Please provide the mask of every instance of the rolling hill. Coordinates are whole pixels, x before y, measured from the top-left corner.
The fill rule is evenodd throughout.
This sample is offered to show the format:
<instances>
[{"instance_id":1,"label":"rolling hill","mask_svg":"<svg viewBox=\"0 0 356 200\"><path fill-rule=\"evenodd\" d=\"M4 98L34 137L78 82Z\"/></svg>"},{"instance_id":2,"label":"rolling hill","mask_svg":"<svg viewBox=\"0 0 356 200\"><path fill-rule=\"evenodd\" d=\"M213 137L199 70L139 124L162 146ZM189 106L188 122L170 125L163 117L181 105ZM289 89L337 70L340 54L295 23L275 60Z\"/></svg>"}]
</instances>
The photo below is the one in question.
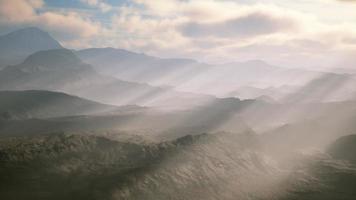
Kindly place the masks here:
<instances>
[{"instance_id":1,"label":"rolling hill","mask_svg":"<svg viewBox=\"0 0 356 200\"><path fill-rule=\"evenodd\" d=\"M257 144L253 135L237 135L225 133L215 135L202 134L195 136L187 136L168 141L156 143L139 143L128 141L112 140L98 136L90 136L62 134L27 138L9 138L0 140L0 194L3 198L10 199L22 198L31 199L94 199L178 199L216 199L220 197L233 200L233 196L242 197L252 194L259 196L271 195L264 192L263 185L268 185L267 179L271 175L265 172L271 168L258 153ZM260 180L260 190L254 187L247 187L254 184L248 180ZM223 182L230 184L228 188Z\"/></svg>"}]
</instances>

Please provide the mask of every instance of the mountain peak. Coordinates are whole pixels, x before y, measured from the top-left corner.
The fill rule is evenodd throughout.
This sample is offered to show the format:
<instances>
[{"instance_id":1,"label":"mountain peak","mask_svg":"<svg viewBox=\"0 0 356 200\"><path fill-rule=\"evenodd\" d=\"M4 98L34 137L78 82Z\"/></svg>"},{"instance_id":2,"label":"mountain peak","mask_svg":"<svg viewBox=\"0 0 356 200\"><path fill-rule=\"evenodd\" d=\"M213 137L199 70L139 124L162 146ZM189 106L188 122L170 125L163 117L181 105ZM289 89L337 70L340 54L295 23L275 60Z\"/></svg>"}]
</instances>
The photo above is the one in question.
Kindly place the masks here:
<instances>
[{"instance_id":1,"label":"mountain peak","mask_svg":"<svg viewBox=\"0 0 356 200\"><path fill-rule=\"evenodd\" d=\"M54 49L42 51L37 52L28 56L22 64L16 66L16 68L20 68L29 71L36 71L41 70L39 71L46 70L44 71L53 70L63 70L70 69L79 70L77 69L84 70L92 70L91 66L87 64L82 62L71 50L66 49Z\"/></svg>"},{"instance_id":2,"label":"mountain peak","mask_svg":"<svg viewBox=\"0 0 356 200\"><path fill-rule=\"evenodd\" d=\"M36 27L30 27L17 30L2 36L0 36L0 51L12 52L18 54L30 54L42 50L55 49L62 48L59 42L50 36L50 34Z\"/></svg>"}]
</instances>

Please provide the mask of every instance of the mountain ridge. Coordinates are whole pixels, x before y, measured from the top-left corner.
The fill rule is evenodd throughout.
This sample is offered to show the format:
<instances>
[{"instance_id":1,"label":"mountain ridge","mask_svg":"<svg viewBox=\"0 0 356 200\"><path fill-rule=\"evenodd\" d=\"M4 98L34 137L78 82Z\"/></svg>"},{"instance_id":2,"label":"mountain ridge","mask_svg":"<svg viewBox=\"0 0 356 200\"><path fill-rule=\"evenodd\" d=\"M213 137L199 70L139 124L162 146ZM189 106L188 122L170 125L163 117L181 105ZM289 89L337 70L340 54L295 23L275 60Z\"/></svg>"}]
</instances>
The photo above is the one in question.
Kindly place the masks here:
<instances>
[{"instance_id":1,"label":"mountain ridge","mask_svg":"<svg viewBox=\"0 0 356 200\"><path fill-rule=\"evenodd\" d=\"M29 27L14 31L4 35L0 35L0 69L9 65L13 65L19 63L29 55L38 51L45 50L54 49L58 49L63 48L61 44L56 40L48 33L38 28L34 27Z\"/></svg>"}]
</instances>

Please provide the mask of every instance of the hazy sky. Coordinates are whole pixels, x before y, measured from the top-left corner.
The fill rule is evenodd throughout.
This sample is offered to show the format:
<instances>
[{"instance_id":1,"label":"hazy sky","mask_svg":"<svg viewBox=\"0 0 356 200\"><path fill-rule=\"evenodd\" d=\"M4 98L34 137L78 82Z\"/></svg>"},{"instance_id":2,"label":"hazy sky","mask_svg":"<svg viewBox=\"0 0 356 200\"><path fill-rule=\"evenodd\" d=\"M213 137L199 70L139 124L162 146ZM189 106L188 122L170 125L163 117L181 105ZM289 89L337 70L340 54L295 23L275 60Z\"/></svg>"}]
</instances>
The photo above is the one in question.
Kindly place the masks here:
<instances>
[{"instance_id":1,"label":"hazy sky","mask_svg":"<svg viewBox=\"0 0 356 200\"><path fill-rule=\"evenodd\" d=\"M37 26L49 32L65 46L69 48L104 47L109 46L127 49L165 57L187 57L209 62L226 62L251 59L262 59L269 62L285 66L327 66L344 61L345 65L339 67L350 67L356 54L356 1L348 0L182 0L32 0L0 0L0 33L5 33L22 27Z\"/></svg>"}]
</instances>

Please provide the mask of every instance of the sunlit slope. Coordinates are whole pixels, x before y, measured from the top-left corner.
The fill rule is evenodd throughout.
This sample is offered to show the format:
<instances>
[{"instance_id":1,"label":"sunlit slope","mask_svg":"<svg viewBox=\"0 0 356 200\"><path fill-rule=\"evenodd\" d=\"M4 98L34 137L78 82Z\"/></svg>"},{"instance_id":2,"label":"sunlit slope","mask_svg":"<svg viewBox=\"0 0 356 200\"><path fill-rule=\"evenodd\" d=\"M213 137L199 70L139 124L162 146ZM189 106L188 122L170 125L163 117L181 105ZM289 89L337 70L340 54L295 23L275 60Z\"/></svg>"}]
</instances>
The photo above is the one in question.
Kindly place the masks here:
<instances>
[{"instance_id":1,"label":"sunlit slope","mask_svg":"<svg viewBox=\"0 0 356 200\"><path fill-rule=\"evenodd\" d=\"M190 199L194 200L207 199L222 199L227 200L240 199L244 200L257 199L295 200L299 199L312 200L354 199L355 195L354 187L356 183L356 169L353 162L346 158L341 158L332 154L332 150L323 153L311 155L301 155L282 161L288 165L278 165L264 154L256 137L251 134L218 133L213 135L204 134L193 136L188 135L171 141L156 143L142 141L122 140L112 140L99 136L60 134L55 135L18 138L0 139L0 193L3 198L12 199L102 199ZM334 143L345 152L351 148Z\"/></svg>"}]
</instances>

